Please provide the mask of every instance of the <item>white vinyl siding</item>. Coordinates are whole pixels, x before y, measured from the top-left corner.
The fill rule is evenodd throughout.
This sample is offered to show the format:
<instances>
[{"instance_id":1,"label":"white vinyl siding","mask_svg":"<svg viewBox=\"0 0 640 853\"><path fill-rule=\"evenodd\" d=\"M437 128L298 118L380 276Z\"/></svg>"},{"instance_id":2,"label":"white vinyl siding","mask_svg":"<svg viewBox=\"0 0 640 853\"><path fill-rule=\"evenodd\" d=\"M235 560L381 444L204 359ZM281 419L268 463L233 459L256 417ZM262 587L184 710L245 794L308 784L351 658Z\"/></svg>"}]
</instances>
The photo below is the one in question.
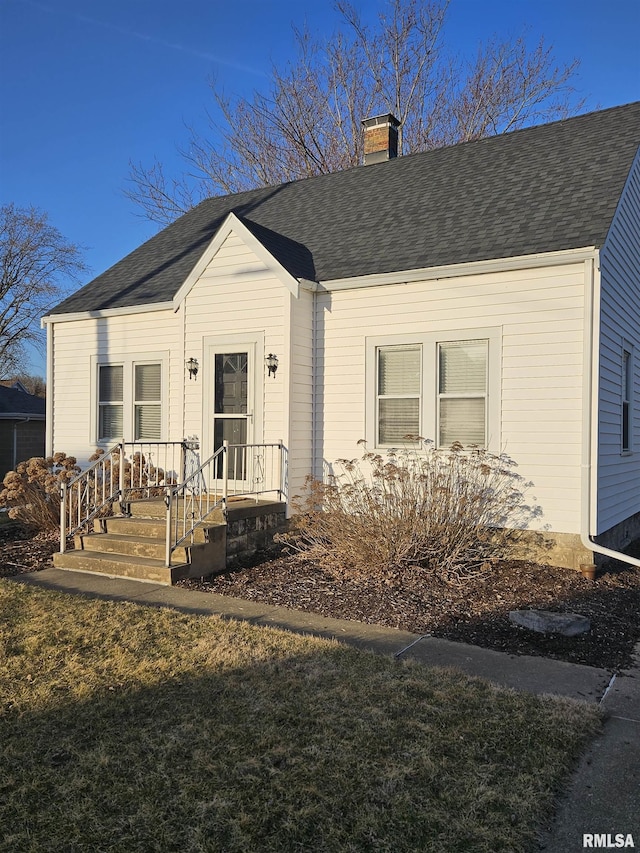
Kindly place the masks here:
<instances>
[{"instance_id":1,"label":"white vinyl siding","mask_svg":"<svg viewBox=\"0 0 640 853\"><path fill-rule=\"evenodd\" d=\"M637 452L637 437L640 433L640 411L638 405L640 389L636 355L640 346L640 329L638 323L640 312L640 154L634 163L600 256L601 302L600 336L598 452L598 499L595 532L602 533L640 511L640 456ZM629 375L624 370L624 351L630 354ZM625 427L628 433L628 449L625 448ZM624 388L628 380L630 388Z\"/></svg>"},{"instance_id":2,"label":"white vinyl siding","mask_svg":"<svg viewBox=\"0 0 640 853\"><path fill-rule=\"evenodd\" d=\"M421 368L422 354L420 345L409 346L379 347L377 353L376 445L381 446L397 444L411 436L418 436L420 431L421 387Z\"/></svg>"},{"instance_id":3,"label":"white vinyl siding","mask_svg":"<svg viewBox=\"0 0 640 853\"><path fill-rule=\"evenodd\" d=\"M305 479L313 470L314 413L313 376L313 348L314 338L313 317L314 293L300 288L298 299L292 295L288 295L291 312L290 317L291 355L289 423L288 431L289 487L291 495L299 494Z\"/></svg>"},{"instance_id":4,"label":"white vinyl siding","mask_svg":"<svg viewBox=\"0 0 640 853\"><path fill-rule=\"evenodd\" d=\"M366 438L369 449L375 448L375 347L405 344L423 344L423 414L420 433L436 443L439 439L436 406L438 383L436 344L448 341L488 340L487 447L497 453L504 452L518 463L517 472L534 484L532 492L542 509L538 527L577 534L580 529L582 409L583 397L583 328L585 267L583 261L558 265L317 293L317 353L316 408L319 414L315 472L330 472L333 460L358 456L358 441Z\"/></svg>"},{"instance_id":5,"label":"white vinyl siding","mask_svg":"<svg viewBox=\"0 0 640 853\"><path fill-rule=\"evenodd\" d=\"M245 345L251 345L254 358L254 390L251 402L251 419L252 441L259 443L288 440L289 337L287 301L291 295L277 277L238 235L231 231L186 296L184 306L185 358L196 357L202 366L196 381L186 383L184 393L184 435L199 435L202 442L202 459L213 453L213 366L208 356L219 345L236 353ZM266 378L264 355L270 352L278 355L279 365L275 378Z\"/></svg>"},{"instance_id":6,"label":"white vinyl siding","mask_svg":"<svg viewBox=\"0 0 640 853\"><path fill-rule=\"evenodd\" d=\"M123 413L123 434L115 439L133 440L132 404L133 398L133 363L151 361L162 364L163 397L162 426L163 440L180 441L183 436L183 418L182 389L184 369L183 347L181 337L182 311L160 310L101 318L91 318L56 322L50 332L54 363L54 375L52 385L51 418L47 425L49 452L61 451L76 456L80 465L86 464L98 445L104 447L115 443L109 439L100 440L98 436L98 365L123 365L124 400L129 400L129 414Z\"/></svg>"}]
</instances>

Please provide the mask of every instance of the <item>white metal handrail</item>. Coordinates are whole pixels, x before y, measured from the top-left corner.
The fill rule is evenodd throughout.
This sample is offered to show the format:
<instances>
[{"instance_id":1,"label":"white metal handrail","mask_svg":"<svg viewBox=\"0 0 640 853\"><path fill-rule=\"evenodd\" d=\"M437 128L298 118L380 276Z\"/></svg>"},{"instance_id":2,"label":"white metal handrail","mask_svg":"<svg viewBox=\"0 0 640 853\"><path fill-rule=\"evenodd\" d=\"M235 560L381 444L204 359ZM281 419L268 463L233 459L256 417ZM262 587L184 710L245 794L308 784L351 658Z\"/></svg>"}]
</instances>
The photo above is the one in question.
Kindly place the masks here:
<instances>
[{"instance_id":1,"label":"white metal handrail","mask_svg":"<svg viewBox=\"0 0 640 853\"><path fill-rule=\"evenodd\" d=\"M172 485L183 480L185 460L185 442L121 442L100 456L88 467L70 481L61 483L60 533L60 551L65 552L67 538L82 529L86 529L93 519L109 512L113 503L119 500L125 503L133 498L163 495L167 485Z\"/></svg>"},{"instance_id":2,"label":"white metal handrail","mask_svg":"<svg viewBox=\"0 0 640 853\"><path fill-rule=\"evenodd\" d=\"M165 562L170 567L172 552L188 539L193 543L196 528L219 506L225 512L228 498L241 495L258 500L259 495L270 493L283 500L286 492L286 473L285 450L281 441L269 444L230 445L227 441L204 463L199 464L196 442L121 442L102 455L72 480L61 484L60 551L65 552L68 537L87 527L96 518L110 513L112 504L119 500L124 505L137 498L163 496L167 508Z\"/></svg>"},{"instance_id":3,"label":"white metal handrail","mask_svg":"<svg viewBox=\"0 0 640 853\"><path fill-rule=\"evenodd\" d=\"M173 551L188 539L193 543L196 528L216 509L226 510L228 498L241 495L254 498L257 503L260 494L275 493L281 500L284 495L284 448L282 442L270 444L231 445L225 440L222 446L206 461L191 471L182 484L168 490L165 499L167 510L165 563L170 566Z\"/></svg>"},{"instance_id":4,"label":"white metal handrail","mask_svg":"<svg viewBox=\"0 0 640 853\"><path fill-rule=\"evenodd\" d=\"M124 472L120 462L122 449L119 443L102 455L90 466L68 482L63 481L61 486L60 531L60 552L65 553L67 537L86 526L108 506L117 500L122 491L120 479Z\"/></svg>"}]
</instances>

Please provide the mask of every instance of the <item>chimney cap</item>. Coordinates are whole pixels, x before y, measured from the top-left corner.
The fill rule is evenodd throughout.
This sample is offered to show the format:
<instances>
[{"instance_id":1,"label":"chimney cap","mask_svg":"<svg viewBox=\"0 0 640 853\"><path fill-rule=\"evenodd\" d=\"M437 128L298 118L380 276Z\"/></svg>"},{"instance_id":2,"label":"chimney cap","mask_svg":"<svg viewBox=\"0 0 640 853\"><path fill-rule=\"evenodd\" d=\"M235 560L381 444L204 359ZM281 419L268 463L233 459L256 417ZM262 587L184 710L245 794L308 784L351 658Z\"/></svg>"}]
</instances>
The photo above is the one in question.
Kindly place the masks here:
<instances>
[{"instance_id":1,"label":"chimney cap","mask_svg":"<svg viewBox=\"0 0 640 853\"><path fill-rule=\"evenodd\" d=\"M387 113L365 118L361 120L363 128L373 127L388 124L396 128L400 126L400 122L392 113Z\"/></svg>"}]
</instances>

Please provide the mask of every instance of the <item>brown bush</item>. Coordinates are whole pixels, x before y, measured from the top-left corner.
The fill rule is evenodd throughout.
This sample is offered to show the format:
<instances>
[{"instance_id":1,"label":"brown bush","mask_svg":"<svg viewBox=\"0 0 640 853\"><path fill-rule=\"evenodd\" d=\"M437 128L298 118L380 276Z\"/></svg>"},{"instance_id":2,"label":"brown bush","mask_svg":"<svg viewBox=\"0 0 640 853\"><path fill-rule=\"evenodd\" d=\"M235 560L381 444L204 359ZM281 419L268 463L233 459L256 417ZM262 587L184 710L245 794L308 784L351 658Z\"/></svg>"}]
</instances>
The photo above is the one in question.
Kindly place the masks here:
<instances>
[{"instance_id":1,"label":"brown bush","mask_svg":"<svg viewBox=\"0 0 640 853\"><path fill-rule=\"evenodd\" d=\"M0 506L7 507L9 517L22 523L31 528L42 530L58 528L60 518L60 488L63 481L69 481L75 477L80 470L75 458L60 452L50 457L34 457L18 464L15 470L7 473L3 481L4 488L0 493Z\"/></svg>"},{"instance_id":2,"label":"brown bush","mask_svg":"<svg viewBox=\"0 0 640 853\"><path fill-rule=\"evenodd\" d=\"M315 559L332 575L376 575L383 578L409 566L418 566L451 582L459 582L489 567L493 561L514 557L522 544L523 533L531 520L541 514L540 508L527 504L525 496L531 485L514 471L515 463L504 454L495 454L480 448L465 449L457 443L448 451L437 450L432 443L419 438L407 437L412 439L412 446L382 454L365 452L360 460L337 460L334 473L326 483L308 477L303 495L293 499L294 514L289 532L278 537L297 552Z\"/></svg>"}]
</instances>

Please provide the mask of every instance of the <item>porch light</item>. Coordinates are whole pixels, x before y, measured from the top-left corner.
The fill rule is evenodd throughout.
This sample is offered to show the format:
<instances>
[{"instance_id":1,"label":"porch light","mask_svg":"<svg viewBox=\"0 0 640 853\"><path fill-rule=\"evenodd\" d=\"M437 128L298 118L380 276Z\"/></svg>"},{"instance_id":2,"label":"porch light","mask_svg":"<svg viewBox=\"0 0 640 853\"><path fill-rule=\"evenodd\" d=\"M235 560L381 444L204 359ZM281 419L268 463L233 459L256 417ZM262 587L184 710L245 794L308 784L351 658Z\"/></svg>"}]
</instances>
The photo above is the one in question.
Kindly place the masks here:
<instances>
[{"instance_id":1,"label":"porch light","mask_svg":"<svg viewBox=\"0 0 640 853\"><path fill-rule=\"evenodd\" d=\"M198 372L199 366L198 359L191 357L186 362L186 366L189 372L190 380L195 378Z\"/></svg>"},{"instance_id":2,"label":"porch light","mask_svg":"<svg viewBox=\"0 0 640 853\"><path fill-rule=\"evenodd\" d=\"M267 367L269 376L273 376L275 379L275 375L278 368L278 356L270 352L265 358L265 363Z\"/></svg>"}]
</instances>

